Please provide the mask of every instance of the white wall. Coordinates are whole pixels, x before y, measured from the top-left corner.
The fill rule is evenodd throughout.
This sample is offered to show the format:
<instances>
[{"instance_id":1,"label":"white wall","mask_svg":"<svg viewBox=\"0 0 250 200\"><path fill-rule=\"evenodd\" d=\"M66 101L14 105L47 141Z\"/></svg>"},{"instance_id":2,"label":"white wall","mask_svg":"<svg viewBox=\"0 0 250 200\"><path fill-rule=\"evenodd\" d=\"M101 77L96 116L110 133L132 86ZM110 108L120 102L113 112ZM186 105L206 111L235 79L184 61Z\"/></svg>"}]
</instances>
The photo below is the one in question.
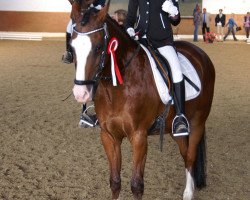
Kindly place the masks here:
<instances>
[{"instance_id":1,"label":"white wall","mask_svg":"<svg viewBox=\"0 0 250 200\"><path fill-rule=\"evenodd\" d=\"M223 9L223 13L226 14L234 13L237 14L245 14L248 12L250 12L250 0L203 0L202 5L202 7L207 9L207 13L208 12L212 14L216 14L220 11L218 11L220 8Z\"/></svg>"},{"instance_id":2,"label":"white wall","mask_svg":"<svg viewBox=\"0 0 250 200\"><path fill-rule=\"evenodd\" d=\"M70 3L69 4L68 0L0 0L0 10L3 11L29 11L48 12L70 12L71 8Z\"/></svg>"}]
</instances>

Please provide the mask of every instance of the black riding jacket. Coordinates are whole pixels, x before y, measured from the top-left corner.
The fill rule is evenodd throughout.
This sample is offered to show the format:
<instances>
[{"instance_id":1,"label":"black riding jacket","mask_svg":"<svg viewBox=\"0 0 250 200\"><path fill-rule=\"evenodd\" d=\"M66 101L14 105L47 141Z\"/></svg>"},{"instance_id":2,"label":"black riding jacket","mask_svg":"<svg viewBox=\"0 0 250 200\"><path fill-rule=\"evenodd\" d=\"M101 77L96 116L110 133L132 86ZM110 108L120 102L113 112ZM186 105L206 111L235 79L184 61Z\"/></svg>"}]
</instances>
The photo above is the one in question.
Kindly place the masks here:
<instances>
[{"instance_id":1,"label":"black riding jacket","mask_svg":"<svg viewBox=\"0 0 250 200\"><path fill-rule=\"evenodd\" d=\"M167 13L162 10L162 6L165 0L129 0L127 17L125 25L126 29L130 27L135 28L135 32L139 32L139 37L146 35L149 41L157 48L167 45L173 45L173 33L172 29L171 24L175 26L179 24L181 19L179 13L177 18L174 19L170 17L168 13ZM172 0L174 5L179 9L178 1ZM137 18L137 11L139 8L139 15Z\"/></svg>"}]
</instances>

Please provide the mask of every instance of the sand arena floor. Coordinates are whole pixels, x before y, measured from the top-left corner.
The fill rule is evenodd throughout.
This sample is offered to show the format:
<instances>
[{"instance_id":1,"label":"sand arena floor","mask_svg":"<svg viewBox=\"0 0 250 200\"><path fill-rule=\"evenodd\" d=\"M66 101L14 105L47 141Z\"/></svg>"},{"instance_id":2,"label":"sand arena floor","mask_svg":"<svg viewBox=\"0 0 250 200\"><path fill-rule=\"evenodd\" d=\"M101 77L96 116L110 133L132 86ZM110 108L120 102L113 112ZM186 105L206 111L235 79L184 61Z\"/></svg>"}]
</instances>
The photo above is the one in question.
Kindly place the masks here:
<instances>
[{"instance_id":1,"label":"sand arena floor","mask_svg":"<svg viewBox=\"0 0 250 200\"><path fill-rule=\"evenodd\" d=\"M74 65L63 65L60 61L64 48L64 42L60 40L46 40L41 42L25 41L0 41L0 160L0 199L5 200L95 200L111 199L111 193L109 187L109 173L107 159L101 144L99 134L99 129L78 129L78 123L81 106L72 98L64 102L60 101L69 94L72 88L74 75ZM250 178L249 174L250 166L250 136L249 132L250 128L250 91L249 87L250 65L249 57L250 46L242 42L229 42L210 44L199 42L198 46L205 50L214 62L216 74L215 94L211 113L207 122L207 188L195 192L195 200L247 200L250 196ZM185 183L185 172L182 160L175 143L166 134L164 144L164 151L160 152L158 146L158 136L149 137L149 147L145 173L145 200L164 200L181 199ZM131 173L131 152L129 144L126 139L123 143L122 188L121 199L126 200L132 199L129 185Z\"/></svg>"}]
</instances>

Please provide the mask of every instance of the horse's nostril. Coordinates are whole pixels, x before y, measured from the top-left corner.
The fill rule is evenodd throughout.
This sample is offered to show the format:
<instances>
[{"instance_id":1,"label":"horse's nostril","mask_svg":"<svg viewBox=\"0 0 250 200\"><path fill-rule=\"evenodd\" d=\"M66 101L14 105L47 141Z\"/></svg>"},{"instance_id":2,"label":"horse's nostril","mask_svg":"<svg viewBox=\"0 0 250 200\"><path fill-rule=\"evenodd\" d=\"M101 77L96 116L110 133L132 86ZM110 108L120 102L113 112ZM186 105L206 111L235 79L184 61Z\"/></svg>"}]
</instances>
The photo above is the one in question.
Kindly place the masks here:
<instances>
[{"instance_id":1,"label":"horse's nostril","mask_svg":"<svg viewBox=\"0 0 250 200\"><path fill-rule=\"evenodd\" d=\"M91 85L86 85L88 91L91 93L93 86Z\"/></svg>"}]
</instances>

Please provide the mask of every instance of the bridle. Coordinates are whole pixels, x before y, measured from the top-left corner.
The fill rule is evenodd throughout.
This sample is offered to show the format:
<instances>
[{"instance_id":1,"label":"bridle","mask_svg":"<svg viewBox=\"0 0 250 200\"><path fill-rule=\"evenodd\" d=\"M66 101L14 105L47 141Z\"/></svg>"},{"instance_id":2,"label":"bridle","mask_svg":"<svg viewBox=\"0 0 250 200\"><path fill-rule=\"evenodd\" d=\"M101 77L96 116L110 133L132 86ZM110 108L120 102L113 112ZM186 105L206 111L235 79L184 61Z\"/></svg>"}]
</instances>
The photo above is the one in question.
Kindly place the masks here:
<instances>
[{"instance_id":1,"label":"bridle","mask_svg":"<svg viewBox=\"0 0 250 200\"><path fill-rule=\"evenodd\" d=\"M107 54L109 36L109 32L107 27L107 23L105 22L103 25L103 27L95 29L91 31L85 32L80 32L76 30L76 27L73 28L73 31L79 35L84 36L92 34L100 31L104 31L104 44L103 49L101 53L100 62L99 60L98 68L96 72L90 80L83 80L85 81L75 79L74 82L77 85L93 85L94 87L94 94L100 80L112 81L111 80L113 79L110 77L104 77L100 75L102 72L104 68L106 56ZM127 61L124 66L123 71L129 66L132 61L137 55L139 52L141 48L140 44L138 41L134 41L137 43L137 47L134 53Z\"/></svg>"},{"instance_id":2,"label":"bridle","mask_svg":"<svg viewBox=\"0 0 250 200\"><path fill-rule=\"evenodd\" d=\"M96 72L90 80L86 80L82 81L83 80L76 80L75 78L74 83L77 85L93 85L96 87L98 82L101 78L100 75L104 68L105 60L107 52L107 46L109 35L108 28L107 30L107 25L108 24L104 23L103 27L95 29L91 31L85 32L80 32L76 30L76 27L73 28L73 31L79 35L82 36L90 35L97 32L102 31L104 31L105 36L104 37L104 44L103 49L101 53L101 57L99 62L97 71Z\"/></svg>"}]
</instances>

